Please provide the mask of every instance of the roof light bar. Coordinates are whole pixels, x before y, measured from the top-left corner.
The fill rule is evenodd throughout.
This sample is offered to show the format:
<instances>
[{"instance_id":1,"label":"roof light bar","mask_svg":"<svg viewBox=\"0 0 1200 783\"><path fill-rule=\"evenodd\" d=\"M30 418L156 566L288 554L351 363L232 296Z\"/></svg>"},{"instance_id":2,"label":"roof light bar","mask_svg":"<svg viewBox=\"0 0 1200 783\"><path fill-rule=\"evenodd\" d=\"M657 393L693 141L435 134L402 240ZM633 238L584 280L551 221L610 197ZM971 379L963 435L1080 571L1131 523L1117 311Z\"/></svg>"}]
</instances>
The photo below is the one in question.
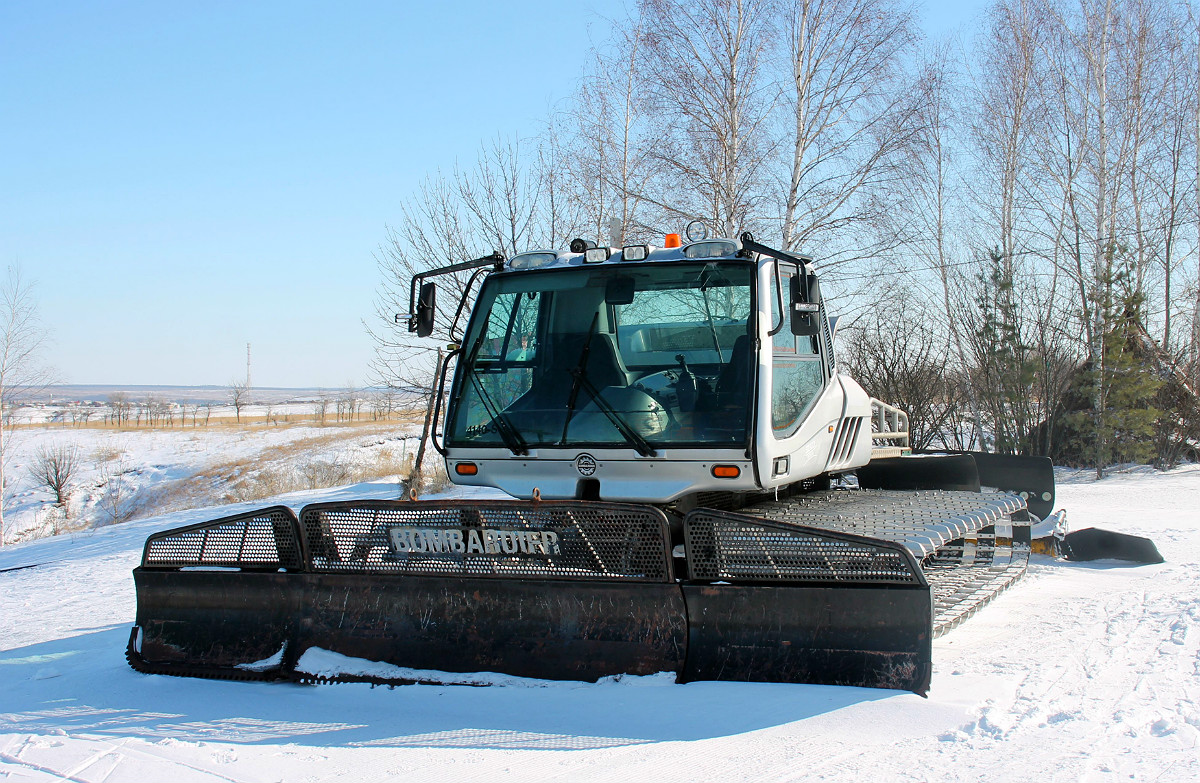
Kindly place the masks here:
<instances>
[{"instance_id":1,"label":"roof light bar","mask_svg":"<svg viewBox=\"0 0 1200 783\"><path fill-rule=\"evenodd\" d=\"M606 247L596 247L594 248L587 248L584 253L584 262L589 264L596 263L601 263L607 261L611 254L610 248Z\"/></svg>"}]
</instances>

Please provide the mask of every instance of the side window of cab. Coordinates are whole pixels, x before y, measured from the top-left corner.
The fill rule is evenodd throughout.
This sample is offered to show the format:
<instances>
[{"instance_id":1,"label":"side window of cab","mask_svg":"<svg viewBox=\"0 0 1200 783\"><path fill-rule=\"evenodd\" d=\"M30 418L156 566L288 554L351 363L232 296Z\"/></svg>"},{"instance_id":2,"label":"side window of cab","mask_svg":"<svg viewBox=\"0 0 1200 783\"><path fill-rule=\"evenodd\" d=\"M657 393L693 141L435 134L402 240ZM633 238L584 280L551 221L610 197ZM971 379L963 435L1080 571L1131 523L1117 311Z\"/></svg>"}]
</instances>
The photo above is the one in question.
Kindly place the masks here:
<instances>
[{"instance_id":1,"label":"side window of cab","mask_svg":"<svg viewBox=\"0 0 1200 783\"><path fill-rule=\"evenodd\" d=\"M772 426L776 438L784 438L794 434L824 387L825 375L816 336L795 336L790 329L790 301L791 281L798 273L797 266L780 263L774 279L771 298L773 375L772 390Z\"/></svg>"}]
</instances>

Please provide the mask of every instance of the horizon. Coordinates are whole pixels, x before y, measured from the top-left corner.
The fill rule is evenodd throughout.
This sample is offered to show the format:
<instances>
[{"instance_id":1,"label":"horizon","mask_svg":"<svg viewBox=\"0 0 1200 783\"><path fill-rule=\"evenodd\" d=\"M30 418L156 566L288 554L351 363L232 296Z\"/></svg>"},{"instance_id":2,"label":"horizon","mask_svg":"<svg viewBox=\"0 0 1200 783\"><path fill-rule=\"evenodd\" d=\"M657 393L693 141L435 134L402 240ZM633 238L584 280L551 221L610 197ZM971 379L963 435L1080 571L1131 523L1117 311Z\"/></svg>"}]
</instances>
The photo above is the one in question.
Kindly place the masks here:
<instances>
[{"instance_id":1,"label":"horizon","mask_svg":"<svg viewBox=\"0 0 1200 783\"><path fill-rule=\"evenodd\" d=\"M174 404L205 403L231 404L231 386L215 384L193 385L165 384L48 384L35 394L18 397L16 407L39 408L45 406L69 406L76 403L108 404L116 394L124 394L130 403L138 403L153 398ZM304 403L344 396L348 390L358 395L376 395L388 391L387 387L368 386L344 387L304 386L252 386L247 391L249 398L247 405L254 406L288 403ZM412 394L417 390L389 389L399 397Z\"/></svg>"}]
</instances>

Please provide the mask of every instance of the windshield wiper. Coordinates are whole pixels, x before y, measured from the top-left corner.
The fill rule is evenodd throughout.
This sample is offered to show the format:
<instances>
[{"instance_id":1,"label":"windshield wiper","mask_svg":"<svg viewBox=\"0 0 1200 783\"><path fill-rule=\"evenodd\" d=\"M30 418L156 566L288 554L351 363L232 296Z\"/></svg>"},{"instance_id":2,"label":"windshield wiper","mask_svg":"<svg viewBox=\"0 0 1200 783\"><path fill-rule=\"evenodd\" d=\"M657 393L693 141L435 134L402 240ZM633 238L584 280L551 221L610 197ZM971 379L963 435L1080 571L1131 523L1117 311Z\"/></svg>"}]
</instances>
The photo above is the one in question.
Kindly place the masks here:
<instances>
[{"instance_id":1,"label":"windshield wiper","mask_svg":"<svg viewBox=\"0 0 1200 783\"><path fill-rule=\"evenodd\" d=\"M567 404L567 414L560 443L566 446L568 429L576 409L578 394L581 388L585 389L598 408L611 422L626 441L642 456L656 456L656 451L641 435L631 428L607 402L603 400L598 390L586 377L586 367L591 347L591 343L597 328L599 312L594 315L578 363L570 370L573 380Z\"/></svg>"},{"instance_id":2,"label":"windshield wiper","mask_svg":"<svg viewBox=\"0 0 1200 783\"><path fill-rule=\"evenodd\" d=\"M646 439L630 426L602 397L598 389L579 371L577 379L582 387L588 392L596 406L611 422L628 443L642 456L656 456L656 452Z\"/></svg>"},{"instance_id":3,"label":"windshield wiper","mask_svg":"<svg viewBox=\"0 0 1200 783\"><path fill-rule=\"evenodd\" d=\"M492 422L505 445L514 455L521 456L528 454L527 445L517 429L512 425L505 412L496 405L473 370L469 367L468 371L487 412L492 418Z\"/></svg>"},{"instance_id":4,"label":"windshield wiper","mask_svg":"<svg viewBox=\"0 0 1200 783\"><path fill-rule=\"evenodd\" d=\"M568 429L575 411L579 390L582 384L591 344L594 335L598 324L599 311L597 311L592 320L578 361L575 367L569 371L573 379L567 402L567 413L559 443L565 445Z\"/></svg>"},{"instance_id":5,"label":"windshield wiper","mask_svg":"<svg viewBox=\"0 0 1200 783\"><path fill-rule=\"evenodd\" d=\"M471 351L467 358L464 369L472 381L487 412L492 418L492 423L507 448L516 456L528 455L527 445L517 429L513 426L506 413L497 406L488 393L475 372L475 364L486 333L486 329L481 329L480 333L472 346ZM462 398L461 391L457 403Z\"/></svg>"}]
</instances>

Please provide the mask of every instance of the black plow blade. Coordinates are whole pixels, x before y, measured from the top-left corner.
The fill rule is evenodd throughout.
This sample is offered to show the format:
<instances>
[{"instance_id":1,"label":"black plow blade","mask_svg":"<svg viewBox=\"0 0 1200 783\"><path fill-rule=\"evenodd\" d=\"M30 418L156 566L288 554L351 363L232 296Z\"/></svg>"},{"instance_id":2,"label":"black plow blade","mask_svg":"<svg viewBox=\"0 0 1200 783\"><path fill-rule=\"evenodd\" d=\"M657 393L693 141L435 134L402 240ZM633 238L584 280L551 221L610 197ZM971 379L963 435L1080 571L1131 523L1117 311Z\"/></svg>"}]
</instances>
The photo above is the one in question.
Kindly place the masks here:
<instances>
[{"instance_id":1,"label":"black plow blade","mask_svg":"<svg viewBox=\"0 0 1200 783\"><path fill-rule=\"evenodd\" d=\"M912 554L902 545L883 540L724 511L697 508L684 522L691 582L683 585L689 620L689 644L685 680L728 680L812 683L890 688L926 693L931 677L932 603L930 587Z\"/></svg>"},{"instance_id":2,"label":"black plow blade","mask_svg":"<svg viewBox=\"0 0 1200 783\"><path fill-rule=\"evenodd\" d=\"M980 491L981 480L975 460L968 454L931 454L917 456L895 457L874 460L856 470L859 486L868 489L901 490L920 490L939 489L951 491Z\"/></svg>"},{"instance_id":3,"label":"black plow blade","mask_svg":"<svg viewBox=\"0 0 1200 783\"><path fill-rule=\"evenodd\" d=\"M597 502L451 501L406 502L368 501L310 505L298 517L282 506L152 535L135 576L139 613L126 655L139 671L207 677L306 681L463 682L462 676L439 678L436 673L490 672L532 678L594 681L610 675L673 672L680 682L711 679L839 684L927 691L930 674L932 608L929 587L912 555L899 544L700 508L683 520L688 572L676 574L671 533L665 514L654 507Z\"/></svg>"}]
</instances>

